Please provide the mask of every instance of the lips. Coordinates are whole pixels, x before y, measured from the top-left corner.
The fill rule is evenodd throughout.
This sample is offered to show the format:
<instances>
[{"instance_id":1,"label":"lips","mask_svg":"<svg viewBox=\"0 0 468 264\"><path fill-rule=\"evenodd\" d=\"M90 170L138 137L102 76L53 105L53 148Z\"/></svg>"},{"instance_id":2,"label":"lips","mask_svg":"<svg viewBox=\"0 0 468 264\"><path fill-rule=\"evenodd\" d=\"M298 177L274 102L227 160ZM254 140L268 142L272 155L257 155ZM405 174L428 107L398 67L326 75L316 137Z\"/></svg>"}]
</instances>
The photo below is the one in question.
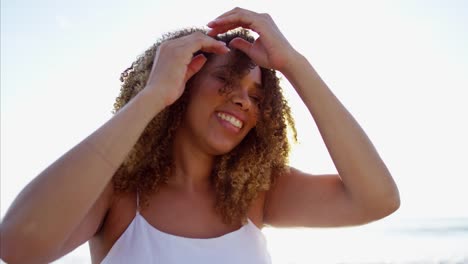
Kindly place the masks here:
<instances>
[{"instance_id":1,"label":"lips","mask_svg":"<svg viewBox=\"0 0 468 264\"><path fill-rule=\"evenodd\" d=\"M225 121L237 128L240 129L242 128L244 124L243 123L240 119L233 115L225 112L218 112L217 115L220 119Z\"/></svg>"}]
</instances>

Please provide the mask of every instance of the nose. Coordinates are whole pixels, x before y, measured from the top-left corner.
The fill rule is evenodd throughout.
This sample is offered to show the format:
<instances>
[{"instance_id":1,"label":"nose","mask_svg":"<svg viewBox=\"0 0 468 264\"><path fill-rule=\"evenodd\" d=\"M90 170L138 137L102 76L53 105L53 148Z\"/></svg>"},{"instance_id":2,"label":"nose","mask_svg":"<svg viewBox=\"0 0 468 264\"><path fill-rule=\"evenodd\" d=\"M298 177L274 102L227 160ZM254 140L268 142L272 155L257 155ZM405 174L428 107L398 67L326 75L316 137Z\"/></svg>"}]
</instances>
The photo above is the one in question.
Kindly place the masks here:
<instances>
[{"instance_id":1,"label":"nose","mask_svg":"<svg viewBox=\"0 0 468 264\"><path fill-rule=\"evenodd\" d=\"M236 87L231 93L231 99L233 103L239 106L242 110L247 111L251 108L252 103L251 101L247 90L240 87Z\"/></svg>"}]
</instances>

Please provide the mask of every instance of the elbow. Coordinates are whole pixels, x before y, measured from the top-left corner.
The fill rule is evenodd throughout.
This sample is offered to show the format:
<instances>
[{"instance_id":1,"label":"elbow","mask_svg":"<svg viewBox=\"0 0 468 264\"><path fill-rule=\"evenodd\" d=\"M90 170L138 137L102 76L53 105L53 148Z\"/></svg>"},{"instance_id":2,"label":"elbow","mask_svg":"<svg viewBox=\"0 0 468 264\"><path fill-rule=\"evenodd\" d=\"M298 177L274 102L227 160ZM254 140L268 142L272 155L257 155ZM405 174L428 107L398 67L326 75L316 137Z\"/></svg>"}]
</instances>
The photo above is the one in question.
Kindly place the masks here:
<instances>
[{"instance_id":1,"label":"elbow","mask_svg":"<svg viewBox=\"0 0 468 264\"><path fill-rule=\"evenodd\" d=\"M0 258L3 262L8 263L26 263L24 264L31 263L48 263L48 261L41 258L33 255L29 252L24 252L24 251L23 247L17 246L13 246L9 243L5 241L3 237L2 238L2 244L0 247Z\"/></svg>"},{"instance_id":2,"label":"elbow","mask_svg":"<svg viewBox=\"0 0 468 264\"><path fill-rule=\"evenodd\" d=\"M398 188L396 184L390 176L391 182L386 185L376 189L379 190L375 193L373 193L369 200L368 206L369 214L374 218L371 220L378 220L387 217L395 212L399 209L401 204L400 195Z\"/></svg>"},{"instance_id":3,"label":"elbow","mask_svg":"<svg viewBox=\"0 0 468 264\"><path fill-rule=\"evenodd\" d=\"M384 199L385 202L383 204L384 212L384 216L382 217L385 217L397 211L400 207L401 203L400 196L398 188L397 188L395 184L394 186L390 192L386 196Z\"/></svg>"},{"instance_id":4,"label":"elbow","mask_svg":"<svg viewBox=\"0 0 468 264\"><path fill-rule=\"evenodd\" d=\"M11 229L6 227L6 223L4 221L0 226L0 259L6 263L28 263L25 260L24 252L27 252L21 244L21 242Z\"/></svg>"},{"instance_id":5,"label":"elbow","mask_svg":"<svg viewBox=\"0 0 468 264\"><path fill-rule=\"evenodd\" d=\"M386 217L392 214L398 210L400 206L400 199L398 194L397 196L389 198L382 206L382 208L380 214L381 214L379 218L378 219Z\"/></svg>"},{"instance_id":6,"label":"elbow","mask_svg":"<svg viewBox=\"0 0 468 264\"><path fill-rule=\"evenodd\" d=\"M396 190L395 192L383 198L379 199L379 202L375 204L369 209L368 210L369 220L372 221L378 220L386 217L392 214L397 211L400 207L401 201L400 202L400 197L398 191Z\"/></svg>"},{"instance_id":7,"label":"elbow","mask_svg":"<svg viewBox=\"0 0 468 264\"><path fill-rule=\"evenodd\" d=\"M397 191L390 195L381 196L370 199L366 202L358 203L361 204L357 206L358 210L356 210L357 214L358 224L359 225L370 223L384 218L392 214L398 210L400 206L400 199L398 191Z\"/></svg>"},{"instance_id":8,"label":"elbow","mask_svg":"<svg viewBox=\"0 0 468 264\"><path fill-rule=\"evenodd\" d=\"M399 192L397 188L395 191L395 194L393 196L393 201L392 199L393 204L391 205L393 205L393 209L392 213L396 211L400 208L401 202Z\"/></svg>"},{"instance_id":9,"label":"elbow","mask_svg":"<svg viewBox=\"0 0 468 264\"><path fill-rule=\"evenodd\" d=\"M10 238L5 236L4 232L1 233L0 250L0 258L3 262L8 263L28 263L24 254L19 246L14 245L14 244ZM30 263L33 261L29 261Z\"/></svg>"},{"instance_id":10,"label":"elbow","mask_svg":"<svg viewBox=\"0 0 468 264\"><path fill-rule=\"evenodd\" d=\"M7 263L43 263L50 262L51 250L44 241L40 241L40 239L34 239L32 235L30 236L24 234L24 232L14 230L8 227L8 223L4 222L0 226L0 259Z\"/></svg>"}]
</instances>

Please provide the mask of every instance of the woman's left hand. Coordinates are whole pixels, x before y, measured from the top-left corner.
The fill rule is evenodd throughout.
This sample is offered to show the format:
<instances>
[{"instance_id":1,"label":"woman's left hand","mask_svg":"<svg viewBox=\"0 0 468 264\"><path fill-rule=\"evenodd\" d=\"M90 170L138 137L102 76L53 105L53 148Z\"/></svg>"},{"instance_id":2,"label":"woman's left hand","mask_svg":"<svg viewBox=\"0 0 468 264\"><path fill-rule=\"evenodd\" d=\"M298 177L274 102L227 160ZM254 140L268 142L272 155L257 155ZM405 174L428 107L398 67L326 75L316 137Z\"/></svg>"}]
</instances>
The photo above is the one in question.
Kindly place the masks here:
<instances>
[{"instance_id":1,"label":"woman's left hand","mask_svg":"<svg viewBox=\"0 0 468 264\"><path fill-rule=\"evenodd\" d=\"M298 55L297 51L292 47L276 25L270 15L257 13L237 7L232 10L225 13L206 25L212 29L207 34L211 36L227 32L229 30L239 27L250 29L259 34L259 37L252 43L240 38L233 39L229 44L230 47L239 49L245 53L258 65L265 68L269 68L281 71L285 70L290 62L294 60L294 56Z\"/></svg>"}]
</instances>

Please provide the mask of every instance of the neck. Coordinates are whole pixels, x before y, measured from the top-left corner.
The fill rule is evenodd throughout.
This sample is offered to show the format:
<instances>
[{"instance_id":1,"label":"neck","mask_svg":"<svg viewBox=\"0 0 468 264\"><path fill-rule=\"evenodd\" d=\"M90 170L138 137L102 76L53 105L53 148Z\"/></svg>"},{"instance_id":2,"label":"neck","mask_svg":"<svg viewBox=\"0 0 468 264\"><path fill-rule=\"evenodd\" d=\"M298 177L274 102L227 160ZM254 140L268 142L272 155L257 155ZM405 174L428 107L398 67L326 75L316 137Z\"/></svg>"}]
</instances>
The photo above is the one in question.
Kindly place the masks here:
<instances>
[{"instance_id":1,"label":"neck","mask_svg":"<svg viewBox=\"0 0 468 264\"><path fill-rule=\"evenodd\" d=\"M200 147L196 145L196 140L192 140L192 136L187 134L185 129L178 129L175 136L173 146L173 150L174 170L168 184L188 192L194 192L205 191L211 189L210 177L214 163L214 156L203 151Z\"/></svg>"}]
</instances>

